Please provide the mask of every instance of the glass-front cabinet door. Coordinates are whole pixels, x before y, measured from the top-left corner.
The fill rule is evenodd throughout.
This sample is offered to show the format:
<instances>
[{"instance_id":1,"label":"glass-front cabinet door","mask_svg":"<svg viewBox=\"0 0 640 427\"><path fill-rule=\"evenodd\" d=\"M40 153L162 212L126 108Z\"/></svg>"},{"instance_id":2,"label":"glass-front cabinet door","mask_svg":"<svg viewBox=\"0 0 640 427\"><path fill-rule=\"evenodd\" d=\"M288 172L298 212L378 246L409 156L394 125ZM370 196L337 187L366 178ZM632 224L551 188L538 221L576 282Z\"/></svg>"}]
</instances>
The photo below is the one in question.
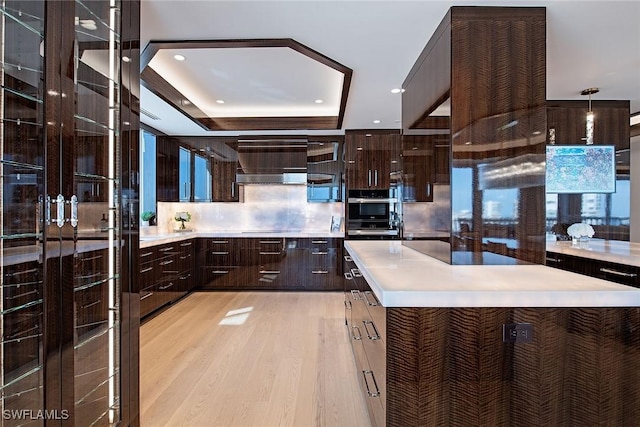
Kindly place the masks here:
<instances>
[{"instance_id":1,"label":"glass-front cabinet door","mask_svg":"<svg viewBox=\"0 0 640 427\"><path fill-rule=\"evenodd\" d=\"M120 0L33 1L5 0L0 3L1 115L0 139L2 199L0 212L1 250L0 324L2 341L0 351L1 426L73 425L78 426L110 426L120 423L121 310L122 210L120 131L120 25Z\"/></svg>"},{"instance_id":2,"label":"glass-front cabinet door","mask_svg":"<svg viewBox=\"0 0 640 427\"><path fill-rule=\"evenodd\" d=\"M27 421L27 415L44 410L44 338L43 235L41 203L44 187L45 153L43 139L44 62L41 53L43 47L45 2L26 2L17 0L2 2L1 29L3 40L0 50L2 61L0 112L2 116L0 134L2 194L0 215L2 263L1 268L2 285L0 289L1 319L1 349L2 362L0 374L2 425L43 425L43 420Z\"/></svg>"},{"instance_id":3,"label":"glass-front cabinet door","mask_svg":"<svg viewBox=\"0 0 640 427\"><path fill-rule=\"evenodd\" d=\"M74 61L76 66L74 83L75 95L73 160L74 158L73 193L78 200L76 225L72 220L74 248L73 263L74 286L73 291L74 404L75 426L109 425L119 420L119 361L120 321L119 316L121 231L118 226L121 212L117 202L121 189L118 179L120 172L119 168L120 138L119 131L120 77L120 16L119 1L95 1L75 0L75 44Z\"/></svg>"}]
</instances>

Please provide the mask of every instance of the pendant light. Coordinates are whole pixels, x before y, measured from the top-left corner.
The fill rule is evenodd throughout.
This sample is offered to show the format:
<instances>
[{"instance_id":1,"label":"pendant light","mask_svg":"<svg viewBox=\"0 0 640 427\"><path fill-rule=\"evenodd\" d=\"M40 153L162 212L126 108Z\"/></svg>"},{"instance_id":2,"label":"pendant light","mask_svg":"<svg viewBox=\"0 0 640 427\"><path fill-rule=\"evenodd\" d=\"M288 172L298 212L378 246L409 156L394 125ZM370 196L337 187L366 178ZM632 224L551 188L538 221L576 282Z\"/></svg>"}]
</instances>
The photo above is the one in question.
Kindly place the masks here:
<instances>
[{"instance_id":1,"label":"pendant light","mask_svg":"<svg viewBox=\"0 0 640 427\"><path fill-rule=\"evenodd\" d=\"M582 91L580 95L588 95L588 111L586 115L586 144L591 146L594 142L593 138L594 134L594 114L592 110L591 101L591 95L599 92L599 88L589 88Z\"/></svg>"}]
</instances>

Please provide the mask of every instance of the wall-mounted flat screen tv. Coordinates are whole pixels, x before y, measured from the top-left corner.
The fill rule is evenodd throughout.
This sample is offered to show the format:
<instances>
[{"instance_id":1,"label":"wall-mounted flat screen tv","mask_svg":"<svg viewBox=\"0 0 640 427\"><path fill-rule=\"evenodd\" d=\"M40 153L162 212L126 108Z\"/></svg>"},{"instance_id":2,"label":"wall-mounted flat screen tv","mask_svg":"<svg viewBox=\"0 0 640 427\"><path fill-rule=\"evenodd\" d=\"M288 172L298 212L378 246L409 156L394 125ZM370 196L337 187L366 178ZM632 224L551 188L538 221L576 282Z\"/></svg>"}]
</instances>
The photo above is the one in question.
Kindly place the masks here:
<instances>
[{"instance_id":1,"label":"wall-mounted flat screen tv","mask_svg":"<svg viewBox=\"0 0 640 427\"><path fill-rule=\"evenodd\" d=\"M573 193L611 193L615 192L616 181L615 146L609 145L548 145L546 149L546 192L562 194Z\"/></svg>"}]
</instances>

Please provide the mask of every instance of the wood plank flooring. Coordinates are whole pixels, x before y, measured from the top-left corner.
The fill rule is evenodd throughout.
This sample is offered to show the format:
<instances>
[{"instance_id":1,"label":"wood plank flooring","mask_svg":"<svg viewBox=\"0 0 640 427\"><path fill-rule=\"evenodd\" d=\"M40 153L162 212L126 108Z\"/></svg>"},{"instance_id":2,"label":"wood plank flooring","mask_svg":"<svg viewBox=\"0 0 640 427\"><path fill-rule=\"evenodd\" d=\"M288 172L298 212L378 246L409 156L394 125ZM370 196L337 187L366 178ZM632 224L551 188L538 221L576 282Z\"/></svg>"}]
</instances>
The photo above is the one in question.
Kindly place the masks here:
<instances>
[{"instance_id":1,"label":"wood plank flooring","mask_svg":"<svg viewBox=\"0 0 640 427\"><path fill-rule=\"evenodd\" d=\"M351 427L370 426L364 399L358 385L353 357L345 328L343 294L336 292L197 292L189 296L141 326L141 427L178 426L201 427L340 426Z\"/></svg>"}]
</instances>

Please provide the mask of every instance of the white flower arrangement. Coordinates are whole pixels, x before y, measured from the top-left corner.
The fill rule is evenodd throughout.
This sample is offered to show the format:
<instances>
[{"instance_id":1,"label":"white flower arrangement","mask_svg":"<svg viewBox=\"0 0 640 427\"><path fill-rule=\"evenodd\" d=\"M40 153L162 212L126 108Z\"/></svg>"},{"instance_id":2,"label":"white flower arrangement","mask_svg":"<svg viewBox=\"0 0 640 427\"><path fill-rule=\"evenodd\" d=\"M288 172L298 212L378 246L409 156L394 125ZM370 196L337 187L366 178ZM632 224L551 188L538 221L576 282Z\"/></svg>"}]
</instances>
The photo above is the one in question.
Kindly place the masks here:
<instances>
[{"instance_id":1,"label":"white flower arrangement","mask_svg":"<svg viewBox=\"0 0 640 427\"><path fill-rule=\"evenodd\" d=\"M595 234L594 230L591 225L584 223L575 223L568 227L567 232L571 237L576 238L583 237L587 237L591 238Z\"/></svg>"},{"instance_id":2,"label":"white flower arrangement","mask_svg":"<svg viewBox=\"0 0 640 427\"><path fill-rule=\"evenodd\" d=\"M189 212L183 211L185 212L176 212L174 218L176 221L181 222L180 230L185 230L185 226L184 224L185 222L189 222L191 218L191 216Z\"/></svg>"}]
</instances>

